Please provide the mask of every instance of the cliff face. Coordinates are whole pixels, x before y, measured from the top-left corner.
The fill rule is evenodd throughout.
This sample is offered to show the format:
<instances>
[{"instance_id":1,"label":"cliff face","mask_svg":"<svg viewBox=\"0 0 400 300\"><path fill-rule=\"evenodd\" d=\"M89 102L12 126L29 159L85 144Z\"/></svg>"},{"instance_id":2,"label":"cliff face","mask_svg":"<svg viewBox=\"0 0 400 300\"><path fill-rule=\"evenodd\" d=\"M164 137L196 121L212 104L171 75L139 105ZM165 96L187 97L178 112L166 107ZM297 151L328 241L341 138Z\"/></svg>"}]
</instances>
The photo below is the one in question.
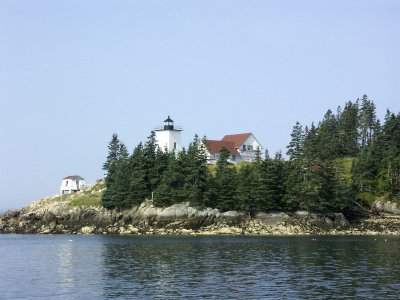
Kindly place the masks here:
<instances>
[{"instance_id":1,"label":"cliff face","mask_svg":"<svg viewBox=\"0 0 400 300\"><path fill-rule=\"evenodd\" d=\"M0 215L0 233L83 234L95 233L100 234L255 234L351 234L400 234L400 217L396 215L389 215L364 219L351 223L341 214L336 213L324 214L317 214L301 211L292 214L282 213L259 213L253 218L242 212L234 211L222 212L217 209L193 207L187 202L176 204L166 208L156 208L151 201L147 200L139 206L123 211L107 210L98 205L93 206L77 205L77 199L88 199L89 194L99 200L102 192L101 186L95 186L79 194L66 197L49 197L33 203L29 206ZM90 204L94 201L89 199Z\"/></svg>"}]
</instances>

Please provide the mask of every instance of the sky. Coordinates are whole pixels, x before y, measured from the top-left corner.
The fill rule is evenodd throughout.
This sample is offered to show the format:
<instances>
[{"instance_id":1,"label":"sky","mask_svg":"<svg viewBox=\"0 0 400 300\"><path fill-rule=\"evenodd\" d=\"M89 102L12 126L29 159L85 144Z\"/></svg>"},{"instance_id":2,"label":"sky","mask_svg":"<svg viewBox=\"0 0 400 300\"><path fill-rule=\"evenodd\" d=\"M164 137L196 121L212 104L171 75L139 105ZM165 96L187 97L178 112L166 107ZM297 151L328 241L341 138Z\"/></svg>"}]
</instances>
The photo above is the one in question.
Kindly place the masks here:
<instances>
[{"instance_id":1,"label":"sky","mask_svg":"<svg viewBox=\"0 0 400 300\"><path fill-rule=\"evenodd\" d=\"M192 1L68 0L0 0L0 210L21 207L41 198L58 193L62 177L79 174L90 184L105 175L102 169L111 135L115 132L131 151L170 115L177 125L183 126L182 141L187 146L196 134L218 140L226 134L252 132L264 147L272 154L279 150L286 151L293 125L298 121L304 125L320 121L327 110L360 98L365 94L376 103L379 118L383 119L387 108L396 113L400 112L400 0L274 1L197 0Z\"/></svg>"}]
</instances>

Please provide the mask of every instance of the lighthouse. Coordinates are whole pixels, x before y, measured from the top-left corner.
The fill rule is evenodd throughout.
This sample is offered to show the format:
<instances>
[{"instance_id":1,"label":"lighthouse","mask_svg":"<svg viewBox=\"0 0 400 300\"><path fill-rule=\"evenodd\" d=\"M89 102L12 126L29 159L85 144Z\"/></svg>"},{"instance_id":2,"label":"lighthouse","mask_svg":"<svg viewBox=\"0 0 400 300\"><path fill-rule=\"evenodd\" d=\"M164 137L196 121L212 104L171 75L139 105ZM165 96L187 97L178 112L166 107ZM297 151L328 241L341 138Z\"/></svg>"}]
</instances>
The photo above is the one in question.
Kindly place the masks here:
<instances>
[{"instance_id":1,"label":"lighthouse","mask_svg":"<svg viewBox=\"0 0 400 300\"><path fill-rule=\"evenodd\" d=\"M164 151L179 153L182 149L181 140L181 133L183 129L174 126L174 122L169 116L164 122L164 126L155 130L156 138L158 146Z\"/></svg>"}]
</instances>

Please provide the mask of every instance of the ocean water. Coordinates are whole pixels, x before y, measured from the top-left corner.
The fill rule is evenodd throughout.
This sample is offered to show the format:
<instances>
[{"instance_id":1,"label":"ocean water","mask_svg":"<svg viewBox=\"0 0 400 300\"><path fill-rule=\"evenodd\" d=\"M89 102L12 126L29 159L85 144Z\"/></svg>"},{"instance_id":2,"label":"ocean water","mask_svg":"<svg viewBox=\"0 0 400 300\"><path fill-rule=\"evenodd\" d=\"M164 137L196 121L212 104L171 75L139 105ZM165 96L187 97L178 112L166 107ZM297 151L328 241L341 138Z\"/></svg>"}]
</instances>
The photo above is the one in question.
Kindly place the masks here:
<instances>
[{"instance_id":1,"label":"ocean water","mask_svg":"<svg viewBox=\"0 0 400 300\"><path fill-rule=\"evenodd\" d=\"M384 299L400 299L400 238L387 236L363 237L275 237L161 236L108 236L94 235L88 236L66 235L0 235L0 299L322 299L331 298Z\"/></svg>"}]
</instances>

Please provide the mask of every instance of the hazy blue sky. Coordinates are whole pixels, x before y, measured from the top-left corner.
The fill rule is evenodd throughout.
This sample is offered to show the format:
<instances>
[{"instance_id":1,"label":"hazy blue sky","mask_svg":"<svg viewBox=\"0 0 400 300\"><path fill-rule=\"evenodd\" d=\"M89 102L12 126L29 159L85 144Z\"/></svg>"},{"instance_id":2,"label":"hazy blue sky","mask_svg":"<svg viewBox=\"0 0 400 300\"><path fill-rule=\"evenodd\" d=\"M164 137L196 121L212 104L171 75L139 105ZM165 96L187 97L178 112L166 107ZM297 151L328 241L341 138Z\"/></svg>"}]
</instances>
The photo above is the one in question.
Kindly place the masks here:
<instances>
[{"instance_id":1,"label":"hazy blue sky","mask_svg":"<svg viewBox=\"0 0 400 300\"><path fill-rule=\"evenodd\" d=\"M289 144L291 128L298 119L303 125L320 120L328 108L334 109L349 100L353 101L365 94L377 104L379 118L389 108L396 113L400 111L400 1L347 1L127 1L60 1L0 0L0 188L0 208L16 208L45 196L57 193L63 177L76 174L83 176L89 184L104 175L101 167L107 154L107 145L113 132L118 133L130 150L141 141L170 114L176 123L184 127L183 141L186 146L196 133L215 139L231 133L253 132L260 142L273 153Z\"/></svg>"}]
</instances>

